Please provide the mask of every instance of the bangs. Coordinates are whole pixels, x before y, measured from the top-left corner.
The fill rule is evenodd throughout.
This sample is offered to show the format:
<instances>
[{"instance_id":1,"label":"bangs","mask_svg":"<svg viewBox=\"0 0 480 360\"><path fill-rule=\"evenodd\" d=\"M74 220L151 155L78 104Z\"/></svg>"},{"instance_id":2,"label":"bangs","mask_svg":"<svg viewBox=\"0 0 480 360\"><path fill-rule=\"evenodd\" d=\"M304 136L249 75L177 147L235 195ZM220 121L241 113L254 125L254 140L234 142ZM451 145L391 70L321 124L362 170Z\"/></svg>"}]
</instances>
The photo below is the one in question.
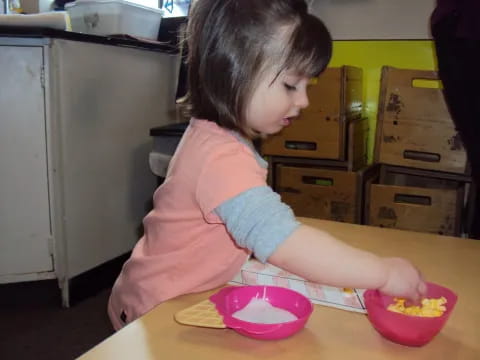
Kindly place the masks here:
<instances>
[{"instance_id":1,"label":"bangs","mask_svg":"<svg viewBox=\"0 0 480 360\"><path fill-rule=\"evenodd\" d=\"M307 14L303 20L294 29L291 34L286 51L287 52L282 69L292 69L300 75L308 77L316 77L324 71L330 61L332 53L332 40L329 32L321 20L309 14Z\"/></svg>"}]
</instances>

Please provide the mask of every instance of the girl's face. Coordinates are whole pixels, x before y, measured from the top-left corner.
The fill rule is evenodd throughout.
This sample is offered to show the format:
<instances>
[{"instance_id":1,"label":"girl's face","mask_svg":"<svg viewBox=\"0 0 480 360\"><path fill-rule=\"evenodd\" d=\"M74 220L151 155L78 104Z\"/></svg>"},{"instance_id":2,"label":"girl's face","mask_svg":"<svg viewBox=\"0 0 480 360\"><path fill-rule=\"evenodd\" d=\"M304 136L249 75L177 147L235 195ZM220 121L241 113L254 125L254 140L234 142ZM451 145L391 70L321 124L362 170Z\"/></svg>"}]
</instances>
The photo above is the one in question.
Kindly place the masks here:
<instances>
[{"instance_id":1,"label":"girl's face","mask_svg":"<svg viewBox=\"0 0 480 360\"><path fill-rule=\"evenodd\" d=\"M307 77L300 76L294 72L286 70L281 72L275 79L277 71L266 71L260 80L252 96L246 111L246 124L249 129L260 134L263 137L277 133L290 124L299 114L301 109L307 107L309 103L306 91L309 80Z\"/></svg>"}]
</instances>

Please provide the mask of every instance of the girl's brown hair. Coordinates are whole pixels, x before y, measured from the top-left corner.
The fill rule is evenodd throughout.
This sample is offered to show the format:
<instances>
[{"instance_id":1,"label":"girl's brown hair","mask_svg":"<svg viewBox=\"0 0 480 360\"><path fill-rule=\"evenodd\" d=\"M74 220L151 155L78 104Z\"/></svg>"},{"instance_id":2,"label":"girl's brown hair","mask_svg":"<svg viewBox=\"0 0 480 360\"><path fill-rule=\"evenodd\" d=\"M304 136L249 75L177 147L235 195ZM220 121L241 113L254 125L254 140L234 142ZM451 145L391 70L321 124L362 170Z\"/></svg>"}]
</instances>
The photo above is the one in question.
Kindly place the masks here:
<instances>
[{"instance_id":1,"label":"girl's brown hair","mask_svg":"<svg viewBox=\"0 0 480 360\"><path fill-rule=\"evenodd\" d=\"M247 136L251 137L245 125L246 106L261 74L267 66L275 66L280 74L281 70L292 69L307 77L318 76L326 67L331 57L332 45L330 34L320 19L308 13L308 7L304 0L197 0L193 5L187 29L188 59L188 97L191 115L197 118L208 119L225 128L236 130Z\"/></svg>"}]
</instances>

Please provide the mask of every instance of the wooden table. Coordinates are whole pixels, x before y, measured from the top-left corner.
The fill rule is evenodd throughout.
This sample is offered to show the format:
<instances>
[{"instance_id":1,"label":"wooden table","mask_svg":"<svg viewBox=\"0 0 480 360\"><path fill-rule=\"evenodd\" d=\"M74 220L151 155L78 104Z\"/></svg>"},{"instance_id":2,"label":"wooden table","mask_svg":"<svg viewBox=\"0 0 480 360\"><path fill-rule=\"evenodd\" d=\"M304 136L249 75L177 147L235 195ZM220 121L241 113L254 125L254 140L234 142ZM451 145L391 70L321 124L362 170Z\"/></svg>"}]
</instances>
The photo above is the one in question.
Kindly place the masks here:
<instances>
[{"instance_id":1,"label":"wooden table","mask_svg":"<svg viewBox=\"0 0 480 360\"><path fill-rule=\"evenodd\" d=\"M459 295L458 303L444 329L433 341L421 348L411 348L395 344L384 339L373 329L365 315L317 305L304 330L290 338L278 341L260 341L241 336L232 330L199 328L179 325L173 319L174 313L207 298L213 291L200 294L186 295L161 304L141 318L121 330L82 356L80 360L161 359L229 359L273 359L277 360L296 359L349 359L353 360L398 359L443 359L454 360L480 359L480 241L450 237L310 219L300 219L305 223L324 229L351 244L387 256L405 256L419 266L428 280L439 283L452 289Z\"/></svg>"}]
</instances>

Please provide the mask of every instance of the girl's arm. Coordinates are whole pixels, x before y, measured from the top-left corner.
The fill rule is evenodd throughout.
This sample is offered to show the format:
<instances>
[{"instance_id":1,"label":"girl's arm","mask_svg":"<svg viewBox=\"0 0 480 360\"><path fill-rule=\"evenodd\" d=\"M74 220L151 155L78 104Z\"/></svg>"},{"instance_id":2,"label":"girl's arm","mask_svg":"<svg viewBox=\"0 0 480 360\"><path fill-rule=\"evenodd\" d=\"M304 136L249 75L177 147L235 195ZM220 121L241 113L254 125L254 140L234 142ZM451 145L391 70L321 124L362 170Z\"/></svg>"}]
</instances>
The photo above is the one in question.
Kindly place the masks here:
<instances>
[{"instance_id":1,"label":"girl's arm","mask_svg":"<svg viewBox=\"0 0 480 360\"><path fill-rule=\"evenodd\" d=\"M381 258L371 253L354 248L336 239L326 232L298 223L291 209L280 201L280 197L266 186L249 189L219 206L214 210L224 223L238 246L250 249L261 262L268 262L311 281L338 287L350 287L379 289L389 295L406 297L415 300L424 292L425 286L418 271L407 260L395 258Z\"/></svg>"},{"instance_id":2,"label":"girl's arm","mask_svg":"<svg viewBox=\"0 0 480 360\"><path fill-rule=\"evenodd\" d=\"M267 261L272 264L311 281L333 286L378 289L393 296L401 296L416 300L425 293L425 285L418 270L407 261L399 258L381 258L371 253L350 246L342 242L325 232L306 225L301 225L281 244L277 248Z\"/></svg>"}]
</instances>

